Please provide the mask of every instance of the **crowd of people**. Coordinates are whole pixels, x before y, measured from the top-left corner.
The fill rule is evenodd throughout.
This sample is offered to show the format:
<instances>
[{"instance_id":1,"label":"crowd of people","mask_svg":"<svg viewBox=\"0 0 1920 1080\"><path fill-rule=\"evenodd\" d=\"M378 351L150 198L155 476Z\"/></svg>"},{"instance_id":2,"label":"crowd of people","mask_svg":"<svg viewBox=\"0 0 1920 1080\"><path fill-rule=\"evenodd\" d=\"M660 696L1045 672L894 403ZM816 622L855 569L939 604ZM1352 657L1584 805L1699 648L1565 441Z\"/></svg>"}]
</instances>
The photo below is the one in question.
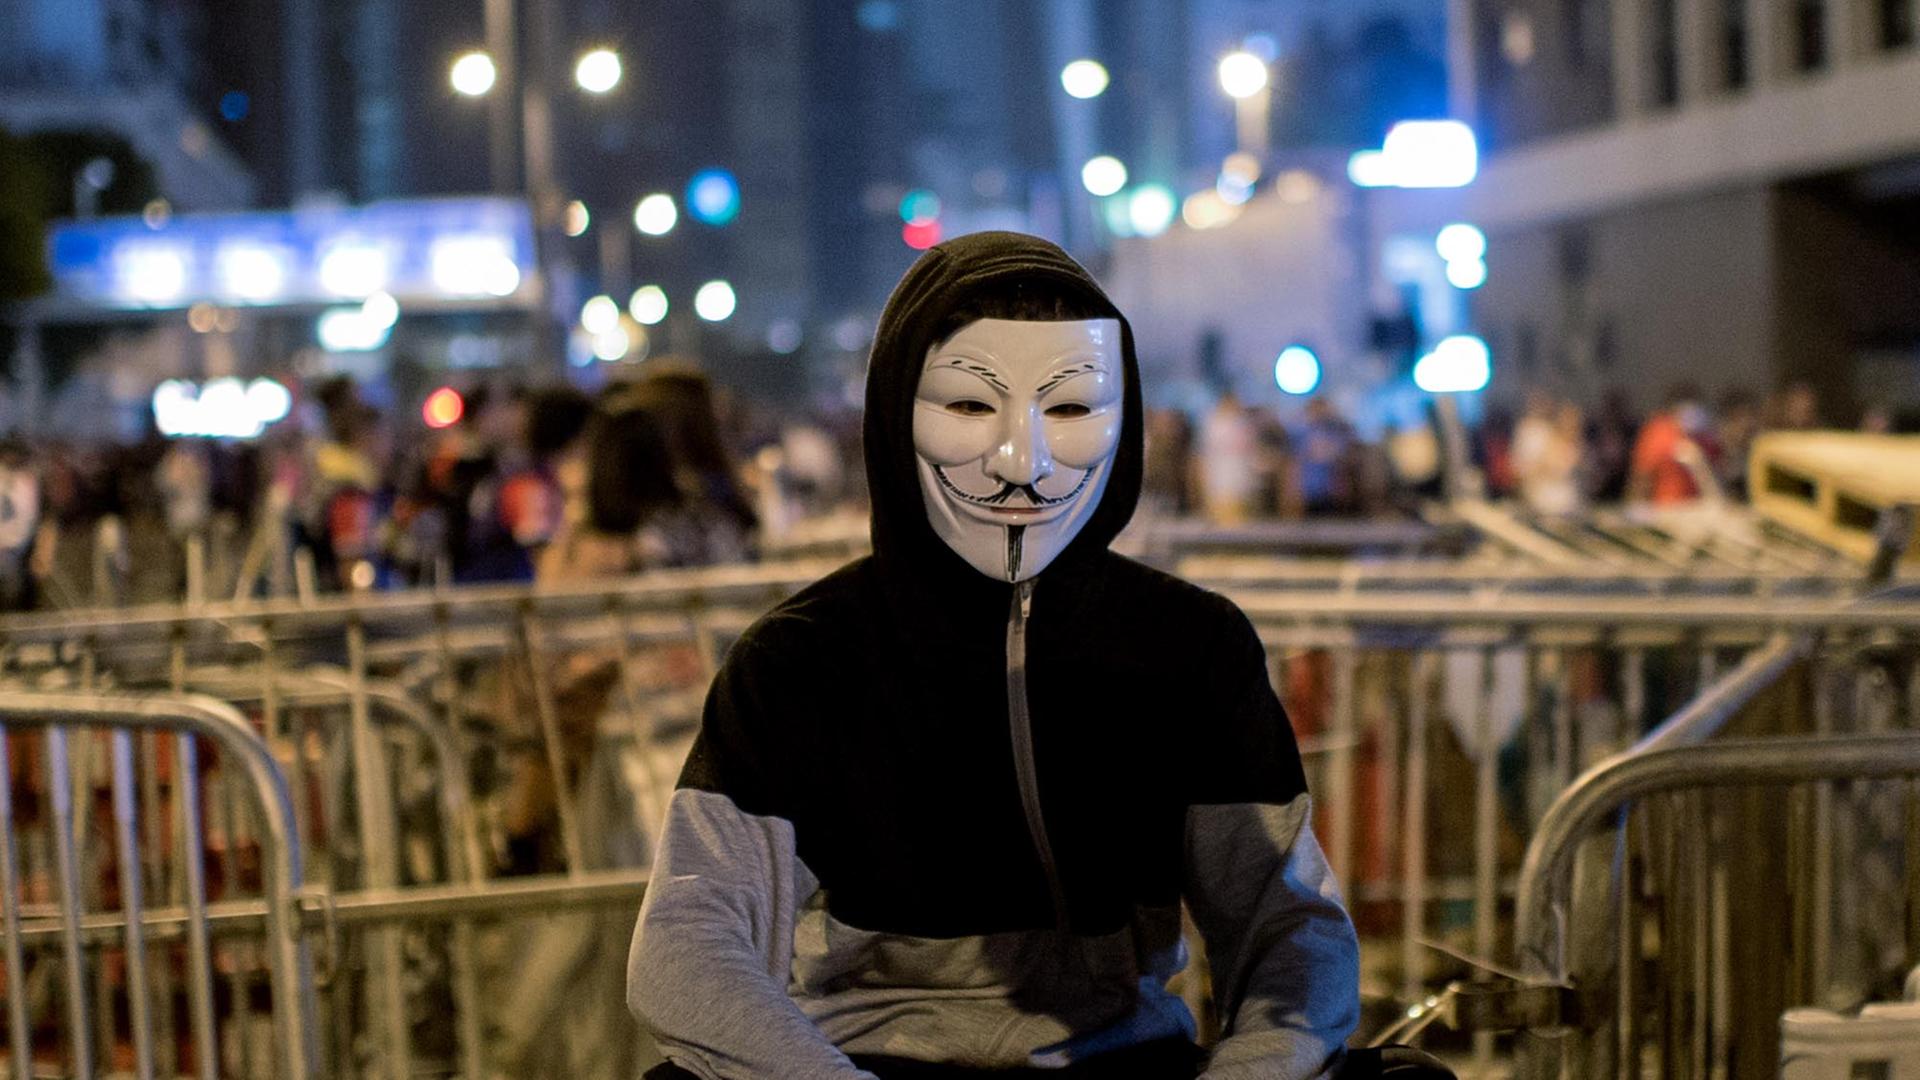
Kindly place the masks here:
<instances>
[{"instance_id":1,"label":"crowd of people","mask_svg":"<svg viewBox=\"0 0 1920 1080\"><path fill-rule=\"evenodd\" d=\"M1594 411L1544 390L1532 391L1518 417L1495 404L1464 435L1460 455L1470 459L1481 494L1518 501L1536 513L1565 516L1596 504L1630 503L1669 507L1720 498L1745 498L1747 457L1754 438L1763 431L1812 429L1823 425L1820 404L1811 386L1794 383L1764 401L1745 391L1730 391L1714 401L1693 384L1676 384L1650 414L1637 415L1623 392L1610 393ZM1377 517L1444 493L1445 434L1440 421L1388 430L1370 443L1325 395L1309 399L1296 423L1285 423L1275 411L1246 405L1228 391L1195 423L1178 410L1156 410L1149 416L1146 508L1162 515L1195 515L1229 528L1255 518ZM1869 409L1858 425L1862 431L1886 433L1893 427L1885 411Z\"/></svg>"},{"instance_id":2,"label":"crowd of people","mask_svg":"<svg viewBox=\"0 0 1920 1080\"><path fill-rule=\"evenodd\" d=\"M310 387L303 415L251 442L152 438L129 447L0 441L0 611L230 595L546 580L751 559L761 541L802 519L862 507L856 414L776 415L725 398L695 368L665 365L592 395L566 385L478 384L467 389L459 421L436 431L376 408L344 377ZM1683 383L1643 417L1617 392L1592 410L1536 389L1517 416L1491 404L1461 436L1483 492L1549 515L1620 502L1667 506L1745 495L1748 447L1759 432L1819 427L1824 417L1812 388L1795 383L1764 401L1739 390L1714 399ZM1143 514L1202 518L1225 528L1257 520L1398 514L1445 493L1446 432L1439 422L1393 428L1368 441L1325 394L1308 400L1295 421L1226 393L1197 418L1173 408L1149 411ZM1869 410L1857 426L1884 433L1891 426L1883 410Z\"/></svg>"},{"instance_id":3,"label":"crowd of people","mask_svg":"<svg viewBox=\"0 0 1920 1080\"><path fill-rule=\"evenodd\" d=\"M335 379L309 387L295 416L254 441L149 438L130 446L77 445L58 440L0 443L0 610L58 609L99 604L449 584L542 581L748 559L764 524L819 511L849 496L845 426L785 420L732 406L693 368L664 365L593 395L563 384L529 387L500 381L468 387L457 422L436 430L399 411L376 408L350 379Z\"/></svg>"}]
</instances>

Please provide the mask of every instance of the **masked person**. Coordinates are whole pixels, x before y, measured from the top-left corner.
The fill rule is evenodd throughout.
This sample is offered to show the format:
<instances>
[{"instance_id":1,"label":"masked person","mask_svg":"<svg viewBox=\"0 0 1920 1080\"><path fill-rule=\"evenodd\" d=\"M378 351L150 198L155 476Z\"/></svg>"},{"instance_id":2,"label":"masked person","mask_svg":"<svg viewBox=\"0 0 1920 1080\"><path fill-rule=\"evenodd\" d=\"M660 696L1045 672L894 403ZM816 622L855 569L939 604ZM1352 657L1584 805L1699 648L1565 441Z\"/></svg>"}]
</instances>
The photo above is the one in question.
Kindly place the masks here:
<instances>
[{"instance_id":1,"label":"masked person","mask_svg":"<svg viewBox=\"0 0 1920 1080\"><path fill-rule=\"evenodd\" d=\"M1296 1078L1336 1069L1358 1016L1356 938L1313 832L1300 758L1251 623L1228 601L1108 551L1135 508L1143 468L1141 389L1129 325L1092 279L1055 245L1019 234L980 233L951 241L924 255L893 292L873 346L866 389L865 456L873 503L873 553L811 586L755 623L733 647L709 694L702 728L671 804L630 956L628 999L670 1061L650 1076L856 1078L975 1076ZM1194 1043L1195 1020L1166 983L1183 965L1181 900L1205 939L1224 1034L1209 1059Z\"/></svg>"}]
</instances>

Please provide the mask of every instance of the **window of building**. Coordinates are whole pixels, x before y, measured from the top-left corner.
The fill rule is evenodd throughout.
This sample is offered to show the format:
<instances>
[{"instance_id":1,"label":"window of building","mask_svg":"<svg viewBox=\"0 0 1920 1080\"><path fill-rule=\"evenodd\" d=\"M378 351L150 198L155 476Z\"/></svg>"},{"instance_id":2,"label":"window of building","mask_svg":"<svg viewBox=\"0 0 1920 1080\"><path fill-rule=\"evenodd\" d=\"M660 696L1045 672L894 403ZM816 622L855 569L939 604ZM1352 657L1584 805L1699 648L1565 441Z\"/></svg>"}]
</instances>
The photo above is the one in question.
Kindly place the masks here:
<instances>
[{"instance_id":1,"label":"window of building","mask_svg":"<svg viewBox=\"0 0 1920 1080\"><path fill-rule=\"evenodd\" d=\"M1879 39L1883 48L1888 49L1904 48L1913 45L1915 41L1914 9L1909 0L1877 0Z\"/></svg>"},{"instance_id":2,"label":"window of building","mask_svg":"<svg viewBox=\"0 0 1920 1080\"><path fill-rule=\"evenodd\" d=\"M1723 62L1726 85L1729 89L1738 90L1747 87L1751 80L1748 52L1748 27L1747 12L1748 0L1722 0L1720 26L1722 30Z\"/></svg>"},{"instance_id":3,"label":"window of building","mask_svg":"<svg viewBox=\"0 0 1920 1080\"><path fill-rule=\"evenodd\" d=\"M1592 269L1591 235L1585 227L1575 225L1561 230L1557 238L1557 258L1562 287L1570 293L1583 287L1591 277Z\"/></svg>"},{"instance_id":4,"label":"window of building","mask_svg":"<svg viewBox=\"0 0 1920 1080\"><path fill-rule=\"evenodd\" d=\"M1801 71L1814 71L1826 63L1826 41L1825 8L1821 0L1799 0L1795 6L1796 52L1796 68Z\"/></svg>"},{"instance_id":5,"label":"window of building","mask_svg":"<svg viewBox=\"0 0 1920 1080\"><path fill-rule=\"evenodd\" d=\"M1537 329L1530 323L1521 323L1515 330L1514 354L1518 370L1524 375L1533 376L1537 371L1539 346Z\"/></svg>"},{"instance_id":6,"label":"window of building","mask_svg":"<svg viewBox=\"0 0 1920 1080\"><path fill-rule=\"evenodd\" d=\"M1678 16L1676 0L1652 0L1646 11L1646 27L1651 51L1653 92L1654 104L1662 106L1674 106L1679 100Z\"/></svg>"},{"instance_id":7,"label":"window of building","mask_svg":"<svg viewBox=\"0 0 1920 1080\"><path fill-rule=\"evenodd\" d=\"M1583 67L1605 59L1609 34L1606 27L1612 17L1610 0L1566 0L1561 27L1567 39L1567 62L1574 67Z\"/></svg>"}]
</instances>

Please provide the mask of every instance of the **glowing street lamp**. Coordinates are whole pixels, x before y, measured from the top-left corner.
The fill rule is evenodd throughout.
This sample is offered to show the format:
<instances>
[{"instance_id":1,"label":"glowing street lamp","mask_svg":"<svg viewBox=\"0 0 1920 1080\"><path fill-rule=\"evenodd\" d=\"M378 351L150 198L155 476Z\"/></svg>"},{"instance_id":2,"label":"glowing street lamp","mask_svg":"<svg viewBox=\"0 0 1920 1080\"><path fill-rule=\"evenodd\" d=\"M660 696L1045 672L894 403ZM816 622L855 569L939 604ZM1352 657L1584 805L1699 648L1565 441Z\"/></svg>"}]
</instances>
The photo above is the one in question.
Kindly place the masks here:
<instances>
[{"instance_id":1,"label":"glowing street lamp","mask_svg":"<svg viewBox=\"0 0 1920 1080\"><path fill-rule=\"evenodd\" d=\"M1120 160L1109 155L1101 155L1086 162L1082 170L1081 177L1086 190L1097 197L1106 197L1118 192L1127 184L1128 170Z\"/></svg>"},{"instance_id":2,"label":"glowing street lamp","mask_svg":"<svg viewBox=\"0 0 1920 1080\"><path fill-rule=\"evenodd\" d=\"M1224 92L1235 99L1244 99L1252 97L1268 87L1269 72L1266 62L1253 53L1243 50L1230 53L1219 62L1218 69L1219 82Z\"/></svg>"},{"instance_id":3,"label":"glowing street lamp","mask_svg":"<svg viewBox=\"0 0 1920 1080\"><path fill-rule=\"evenodd\" d=\"M702 285L696 293L694 303L696 314L703 320L709 322L723 322L734 313L737 301L735 291L726 280L713 280Z\"/></svg>"},{"instance_id":4,"label":"glowing street lamp","mask_svg":"<svg viewBox=\"0 0 1920 1080\"><path fill-rule=\"evenodd\" d=\"M496 67L491 57L484 51L471 51L457 57L450 69L450 83L456 92L469 97L480 97L489 92L495 84L497 77Z\"/></svg>"},{"instance_id":5,"label":"glowing street lamp","mask_svg":"<svg viewBox=\"0 0 1920 1080\"><path fill-rule=\"evenodd\" d=\"M589 93L602 94L609 92L620 82L622 75L622 64L617 54L610 49L598 48L584 53L576 63L575 79L578 86Z\"/></svg>"},{"instance_id":6,"label":"glowing street lamp","mask_svg":"<svg viewBox=\"0 0 1920 1080\"><path fill-rule=\"evenodd\" d=\"M1107 69L1097 61L1090 59L1079 59L1067 64L1062 70L1060 78L1066 93L1073 98L1085 100L1097 97L1107 89L1111 79Z\"/></svg>"},{"instance_id":7,"label":"glowing street lamp","mask_svg":"<svg viewBox=\"0 0 1920 1080\"><path fill-rule=\"evenodd\" d=\"M657 192L646 196L637 203L633 217L634 224L637 230L649 236L664 236L672 231L678 220L678 209L671 195Z\"/></svg>"}]
</instances>

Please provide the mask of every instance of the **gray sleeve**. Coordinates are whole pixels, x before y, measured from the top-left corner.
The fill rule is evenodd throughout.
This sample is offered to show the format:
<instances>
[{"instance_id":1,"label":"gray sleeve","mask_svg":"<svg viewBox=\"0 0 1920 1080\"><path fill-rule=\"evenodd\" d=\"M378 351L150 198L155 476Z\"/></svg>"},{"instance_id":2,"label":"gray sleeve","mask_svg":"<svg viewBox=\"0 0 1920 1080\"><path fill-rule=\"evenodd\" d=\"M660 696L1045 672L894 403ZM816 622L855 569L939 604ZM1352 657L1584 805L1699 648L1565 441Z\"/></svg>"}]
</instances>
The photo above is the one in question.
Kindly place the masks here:
<instances>
[{"instance_id":1,"label":"gray sleeve","mask_svg":"<svg viewBox=\"0 0 1920 1080\"><path fill-rule=\"evenodd\" d=\"M1254 804L1196 805L1188 810L1186 846L1186 895L1196 924L1205 940L1224 1032L1202 1080L1302 1080L1323 1075L1336 1066L1359 1018L1357 937L1340 899L1338 887L1310 827L1311 798L1303 794L1283 806Z\"/></svg>"},{"instance_id":2,"label":"gray sleeve","mask_svg":"<svg viewBox=\"0 0 1920 1080\"><path fill-rule=\"evenodd\" d=\"M796 913L818 883L796 856L792 824L780 818L744 814L725 795L685 788L674 792L629 956L628 1005L655 1037L669 1061L707 1080L755 1080L786 1076L874 1080L858 1069L804 1015L787 994Z\"/></svg>"}]
</instances>

